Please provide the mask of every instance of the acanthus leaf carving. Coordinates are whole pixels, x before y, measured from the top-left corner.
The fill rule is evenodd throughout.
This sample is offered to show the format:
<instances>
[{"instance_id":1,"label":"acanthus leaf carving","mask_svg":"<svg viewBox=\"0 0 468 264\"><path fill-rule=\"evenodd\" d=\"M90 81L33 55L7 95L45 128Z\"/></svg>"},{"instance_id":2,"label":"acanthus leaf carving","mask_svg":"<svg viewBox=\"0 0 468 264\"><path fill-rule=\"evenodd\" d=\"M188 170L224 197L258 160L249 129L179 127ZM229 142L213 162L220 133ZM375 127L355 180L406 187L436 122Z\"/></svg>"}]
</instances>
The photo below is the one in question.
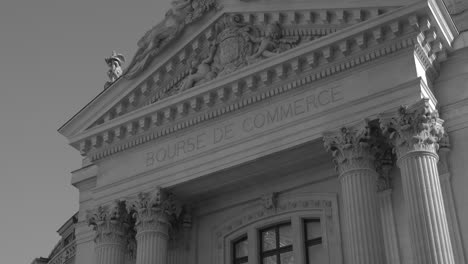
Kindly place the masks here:
<instances>
[{"instance_id":1,"label":"acanthus leaf carving","mask_svg":"<svg viewBox=\"0 0 468 264\"><path fill-rule=\"evenodd\" d=\"M95 231L95 239L96 243L120 243L123 245L125 242L125 238L128 227L128 215L125 206L125 202L117 200L111 204L105 205L101 205L87 213L87 221L90 226L93 226L93 230Z\"/></svg>"},{"instance_id":2,"label":"acanthus leaf carving","mask_svg":"<svg viewBox=\"0 0 468 264\"><path fill-rule=\"evenodd\" d=\"M128 201L127 204L127 209L135 219L135 228L137 233L147 230L157 231L168 235L168 228L171 224L171 222L179 216L181 212L181 207L175 200L172 194L168 193L160 188L158 187L149 192L142 192L138 194L136 198Z\"/></svg>"},{"instance_id":3,"label":"acanthus leaf carving","mask_svg":"<svg viewBox=\"0 0 468 264\"><path fill-rule=\"evenodd\" d=\"M371 128L368 120L354 127L343 127L337 132L325 133L323 137L324 145L326 151L331 153L333 157L333 160L340 175L350 170L367 168L375 170L375 164L374 164L377 153L379 150L377 135L375 133L376 130Z\"/></svg>"},{"instance_id":4,"label":"acanthus leaf carving","mask_svg":"<svg viewBox=\"0 0 468 264\"><path fill-rule=\"evenodd\" d=\"M394 113L390 116L386 116L382 115L380 119L380 125L384 134L389 138L391 143L395 148L398 158L399 158L413 151L427 151L435 154L439 147L438 143L443 136L444 135L443 120L439 118L437 111L430 109L429 99L423 99L410 107L406 106L401 106L396 113Z\"/></svg>"}]
</instances>

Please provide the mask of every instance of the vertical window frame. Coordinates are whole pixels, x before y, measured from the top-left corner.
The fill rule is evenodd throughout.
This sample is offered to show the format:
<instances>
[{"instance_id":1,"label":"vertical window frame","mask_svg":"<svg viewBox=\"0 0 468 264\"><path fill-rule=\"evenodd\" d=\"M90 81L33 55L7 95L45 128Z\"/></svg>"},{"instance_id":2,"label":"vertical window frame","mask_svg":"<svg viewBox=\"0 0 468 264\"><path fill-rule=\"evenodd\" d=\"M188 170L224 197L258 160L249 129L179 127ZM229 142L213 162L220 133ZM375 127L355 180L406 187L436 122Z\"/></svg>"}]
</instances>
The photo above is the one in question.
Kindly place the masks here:
<instances>
[{"instance_id":1,"label":"vertical window frame","mask_svg":"<svg viewBox=\"0 0 468 264\"><path fill-rule=\"evenodd\" d=\"M231 249L232 257L232 263L235 264L239 264L248 263L249 251L246 256L238 258L236 256L236 246L237 244L245 241L249 242L248 237L247 235L244 235L239 238L235 240L233 240L232 245L232 251Z\"/></svg>"},{"instance_id":2,"label":"vertical window frame","mask_svg":"<svg viewBox=\"0 0 468 264\"><path fill-rule=\"evenodd\" d=\"M303 219L303 226L304 244L306 261L304 262L307 264L312 264L310 263L309 262L309 247L323 244L323 233L320 237L316 238L309 239L307 236L307 224L313 222L318 222L322 228L322 222L320 218L310 218L308 219Z\"/></svg>"},{"instance_id":3,"label":"vertical window frame","mask_svg":"<svg viewBox=\"0 0 468 264\"><path fill-rule=\"evenodd\" d=\"M259 262L260 264L264 264L264 259L272 256L276 256L276 263L281 264L281 254L285 253L290 252L294 255L294 249L293 247L294 243L294 239L291 244L280 248L280 228L284 226L289 226L292 228L292 222L284 222L280 223L268 226L268 227L260 229L258 233L259 235ZM264 251L263 246L264 239L263 238L263 233L271 229L275 229L275 247L276 248Z\"/></svg>"}]
</instances>

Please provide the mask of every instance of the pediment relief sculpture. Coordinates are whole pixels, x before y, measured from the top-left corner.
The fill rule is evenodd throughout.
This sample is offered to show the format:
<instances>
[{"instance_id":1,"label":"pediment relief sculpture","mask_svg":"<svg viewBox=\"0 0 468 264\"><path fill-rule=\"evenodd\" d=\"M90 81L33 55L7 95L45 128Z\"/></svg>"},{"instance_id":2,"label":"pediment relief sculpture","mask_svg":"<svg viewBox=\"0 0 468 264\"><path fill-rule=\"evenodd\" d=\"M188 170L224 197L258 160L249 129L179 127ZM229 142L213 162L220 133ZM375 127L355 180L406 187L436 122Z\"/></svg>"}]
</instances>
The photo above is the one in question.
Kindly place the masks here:
<instances>
[{"instance_id":1,"label":"pediment relief sculpture","mask_svg":"<svg viewBox=\"0 0 468 264\"><path fill-rule=\"evenodd\" d=\"M179 82L175 87L177 91L183 91L218 77L224 76L250 64L254 63L262 59L271 57L279 53L294 47L300 44L301 40L301 36L293 36L289 37L283 36L281 27L279 23L268 24L263 27L244 22L242 16L238 15L226 16L216 24L216 37L209 45L205 52L203 60L199 55L194 57L191 64L190 74Z\"/></svg>"},{"instance_id":2,"label":"pediment relief sculpture","mask_svg":"<svg viewBox=\"0 0 468 264\"><path fill-rule=\"evenodd\" d=\"M171 8L166 14L164 19L145 34L138 42L138 49L125 74L127 78L131 79L139 75L167 45L173 41L176 37L180 35L187 25L197 20L205 13L217 7L217 3L216 0L173 0L171 3Z\"/></svg>"}]
</instances>

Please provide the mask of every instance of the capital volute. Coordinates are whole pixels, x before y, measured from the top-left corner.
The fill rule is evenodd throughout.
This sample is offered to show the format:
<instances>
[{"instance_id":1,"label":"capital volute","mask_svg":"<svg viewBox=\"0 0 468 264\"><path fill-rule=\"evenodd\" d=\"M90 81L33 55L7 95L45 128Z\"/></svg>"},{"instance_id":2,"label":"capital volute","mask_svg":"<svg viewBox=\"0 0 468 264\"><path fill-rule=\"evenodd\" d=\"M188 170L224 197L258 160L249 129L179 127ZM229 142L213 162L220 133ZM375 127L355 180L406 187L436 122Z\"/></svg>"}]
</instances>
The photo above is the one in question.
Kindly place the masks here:
<instances>
[{"instance_id":1,"label":"capital volute","mask_svg":"<svg viewBox=\"0 0 468 264\"><path fill-rule=\"evenodd\" d=\"M124 239L126 231L128 227L128 216L127 211L125 207L125 202L117 200L112 203L98 206L94 209L87 212L87 221L90 226L92 226L95 233L95 241L103 243L106 242L122 242Z\"/></svg>"},{"instance_id":2,"label":"capital volute","mask_svg":"<svg viewBox=\"0 0 468 264\"><path fill-rule=\"evenodd\" d=\"M127 209L136 220L135 225L137 231L143 229L164 229L170 225L173 220L181 210L173 195L157 187L150 191L139 193L135 198L127 200Z\"/></svg>"},{"instance_id":3,"label":"capital volute","mask_svg":"<svg viewBox=\"0 0 468 264\"><path fill-rule=\"evenodd\" d=\"M323 137L325 150L331 153L337 170L340 174L340 175L350 170L357 169L370 169L375 170L374 162L376 153L378 151L377 140L367 120L357 125L350 127L342 127L339 131L324 133Z\"/></svg>"},{"instance_id":4,"label":"capital volute","mask_svg":"<svg viewBox=\"0 0 468 264\"><path fill-rule=\"evenodd\" d=\"M402 106L396 111L380 115L380 125L383 133L390 141L390 142L395 148L398 158L400 158L414 151L427 151L435 154L439 147L438 143L443 136L444 132L443 124L443 120L439 118L438 114L436 110L432 110L429 103L429 99L423 99L411 106Z\"/></svg>"}]
</instances>

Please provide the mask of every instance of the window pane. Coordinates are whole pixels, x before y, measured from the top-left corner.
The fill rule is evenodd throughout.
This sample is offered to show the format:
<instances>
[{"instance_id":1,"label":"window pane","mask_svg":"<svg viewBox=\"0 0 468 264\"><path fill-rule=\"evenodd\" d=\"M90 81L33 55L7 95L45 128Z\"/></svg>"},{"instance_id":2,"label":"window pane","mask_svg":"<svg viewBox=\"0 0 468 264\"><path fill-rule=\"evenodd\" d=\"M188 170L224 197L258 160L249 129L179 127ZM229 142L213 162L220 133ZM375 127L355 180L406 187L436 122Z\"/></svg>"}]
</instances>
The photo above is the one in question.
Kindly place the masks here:
<instances>
[{"instance_id":1,"label":"window pane","mask_svg":"<svg viewBox=\"0 0 468 264\"><path fill-rule=\"evenodd\" d=\"M280 247L282 247L287 246L292 244L292 236L291 225L284 225L279 227L279 231Z\"/></svg>"},{"instance_id":2,"label":"window pane","mask_svg":"<svg viewBox=\"0 0 468 264\"><path fill-rule=\"evenodd\" d=\"M235 257L238 258L248 256L248 240L242 240L244 241L240 241L235 244Z\"/></svg>"},{"instance_id":3,"label":"window pane","mask_svg":"<svg viewBox=\"0 0 468 264\"><path fill-rule=\"evenodd\" d=\"M318 221L307 221L306 224L306 236L307 240L312 240L310 239L318 238L322 236L322 232L320 222Z\"/></svg>"},{"instance_id":4,"label":"window pane","mask_svg":"<svg viewBox=\"0 0 468 264\"><path fill-rule=\"evenodd\" d=\"M326 253L326 252L322 245L320 244L321 245L316 245L308 247L307 250L308 262L309 264L316 263L328 263L328 259Z\"/></svg>"},{"instance_id":5,"label":"window pane","mask_svg":"<svg viewBox=\"0 0 468 264\"><path fill-rule=\"evenodd\" d=\"M262 247L263 251L271 250L276 248L276 233L275 229L271 229L262 232L262 239L263 243Z\"/></svg>"},{"instance_id":6,"label":"window pane","mask_svg":"<svg viewBox=\"0 0 468 264\"><path fill-rule=\"evenodd\" d=\"M294 264L294 258L292 250L291 252L287 252L280 255L281 263L279 264Z\"/></svg>"},{"instance_id":7,"label":"window pane","mask_svg":"<svg viewBox=\"0 0 468 264\"><path fill-rule=\"evenodd\" d=\"M263 259L263 264L280 264L278 263L277 262L277 256L275 255L273 256L267 257Z\"/></svg>"}]
</instances>

